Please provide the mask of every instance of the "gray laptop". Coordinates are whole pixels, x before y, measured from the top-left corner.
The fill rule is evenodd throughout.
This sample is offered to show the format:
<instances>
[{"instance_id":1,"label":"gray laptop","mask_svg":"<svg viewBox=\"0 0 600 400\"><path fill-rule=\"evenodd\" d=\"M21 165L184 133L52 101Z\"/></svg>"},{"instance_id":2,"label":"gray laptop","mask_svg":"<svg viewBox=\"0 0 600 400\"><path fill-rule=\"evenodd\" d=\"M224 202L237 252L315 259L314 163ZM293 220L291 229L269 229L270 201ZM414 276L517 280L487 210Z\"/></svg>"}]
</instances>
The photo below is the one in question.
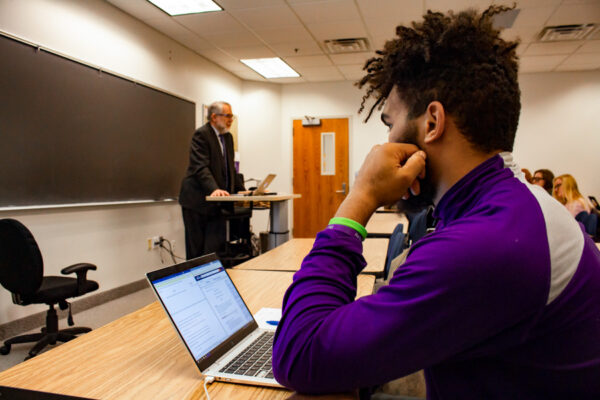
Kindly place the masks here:
<instances>
[{"instance_id":1,"label":"gray laptop","mask_svg":"<svg viewBox=\"0 0 600 400\"><path fill-rule=\"evenodd\" d=\"M202 373L216 380L264 386L282 387L273 377L271 359L272 342L274 330L260 329L225 269L214 253L148 273L147 278L180 337Z\"/></svg>"},{"instance_id":2,"label":"gray laptop","mask_svg":"<svg viewBox=\"0 0 600 400\"><path fill-rule=\"evenodd\" d=\"M246 194L246 196L256 196L268 194L277 194L273 192L265 192L268 186L269 186L276 176L276 174L268 174L266 178L262 180L255 190L251 191L251 192Z\"/></svg>"}]
</instances>

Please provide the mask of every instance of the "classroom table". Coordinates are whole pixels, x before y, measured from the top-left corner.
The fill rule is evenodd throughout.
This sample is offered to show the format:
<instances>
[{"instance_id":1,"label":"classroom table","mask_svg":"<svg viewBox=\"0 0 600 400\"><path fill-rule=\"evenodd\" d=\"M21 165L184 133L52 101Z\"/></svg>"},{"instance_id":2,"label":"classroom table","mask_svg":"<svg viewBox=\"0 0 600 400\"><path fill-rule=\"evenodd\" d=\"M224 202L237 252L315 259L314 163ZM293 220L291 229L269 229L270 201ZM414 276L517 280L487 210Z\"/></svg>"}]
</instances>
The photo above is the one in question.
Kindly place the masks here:
<instances>
[{"instance_id":1,"label":"classroom table","mask_svg":"<svg viewBox=\"0 0 600 400\"><path fill-rule=\"evenodd\" d=\"M294 238L274 249L268 251L258 256L236 266L235 269L248 270L267 270L290 271L296 271L300 268L302 261L312 248L315 238ZM363 243L363 255L368 264L362 271L363 274L372 274L376 276L382 276L384 269L387 250L389 240L384 238L367 238Z\"/></svg>"},{"instance_id":2,"label":"classroom table","mask_svg":"<svg viewBox=\"0 0 600 400\"><path fill-rule=\"evenodd\" d=\"M266 195L248 196L237 194L233 194L229 196L207 196L205 201L214 202L270 202L269 212L270 224L268 247L270 249L276 247L289 239L288 208L288 201L292 199L300 198L301 194L288 194Z\"/></svg>"},{"instance_id":3,"label":"classroom table","mask_svg":"<svg viewBox=\"0 0 600 400\"><path fill-rule=\"evenodd\" d=\"M99 399L205 399L202 377L193 360L176 334L174 329L159 303L155 302L143 308L0 373L0 385ZM227 270L253 315L262 307L281 307L283 295L292 281L293 272L237 270ZM286 399L293 394L289 390L215 382L208 386L211 399ZM361 274L358 278L358 297L373 293L374 277Z\"/></svg>"},{"instance_id":4,"label":"classroom table","mask_svg":"<svg viewBox=\"0 0 600 400\"><path fill-rule=\"evenodd\" d=\"M389 212L376 212L371 217L366 225L367 237L389 238L398 224L399 223L403 223L403 232L407 234L409 221L404 214L401 214Z\"/></svg>"}]
</instances>

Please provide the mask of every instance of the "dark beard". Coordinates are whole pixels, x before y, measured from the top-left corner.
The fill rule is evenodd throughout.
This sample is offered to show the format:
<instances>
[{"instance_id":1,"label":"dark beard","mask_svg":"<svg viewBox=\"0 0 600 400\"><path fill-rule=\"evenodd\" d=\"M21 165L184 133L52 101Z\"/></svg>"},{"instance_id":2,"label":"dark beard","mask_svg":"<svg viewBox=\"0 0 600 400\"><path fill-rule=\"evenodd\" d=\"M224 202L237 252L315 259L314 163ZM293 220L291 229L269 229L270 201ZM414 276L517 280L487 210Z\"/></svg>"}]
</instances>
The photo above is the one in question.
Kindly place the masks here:
<instances>
[{"instance_id":1,"label":"dark beard","mask_svg":"<svg viewBox=\"0 0 600 400\"><path fill-rule=\"evenodd\" d=\"M427 177L420 181L420 194L415 196L411 194L407 200L400 199L396 205L398 212L407 214L416 214L426 209L431 205L433 205L433 199L435 195L435 188Z\"/></svg>"},{"instance_id":2,"label":"dark beard","mask_svg":"<svg viewBox=\"0 0 600 400\"><path fill-rule=\"evenodd\" d=\"M420 185L420 194L415 196L409 193L409 198L406 200L400 199L396 205L400 213L411 214L416 214L426 209L431 205L433 205L433 200L435 196L435 187L430 179L430 172L426 166L426 175L424 179L419 179ZM407 123L406 129L402 135L402 142L405 143L412 144L420 148L418 141L418 129L414 120L412 120Z\"/></svg>"}]
</instances>

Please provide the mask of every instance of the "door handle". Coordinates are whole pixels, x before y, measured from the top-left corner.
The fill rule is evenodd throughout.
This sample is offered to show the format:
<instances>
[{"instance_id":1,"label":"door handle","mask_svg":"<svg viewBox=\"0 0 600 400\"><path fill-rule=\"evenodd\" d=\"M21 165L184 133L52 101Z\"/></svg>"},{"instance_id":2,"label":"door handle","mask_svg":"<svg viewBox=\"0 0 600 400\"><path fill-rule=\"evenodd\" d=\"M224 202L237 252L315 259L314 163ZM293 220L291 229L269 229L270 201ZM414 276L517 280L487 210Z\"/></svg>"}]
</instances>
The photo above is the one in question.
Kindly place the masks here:
<instances>
[{"instance_id":1,"label":"door handle","mask_svg":"<svg viewBox=\"0 0 600 400\"><path fill-rule=\"evenodd\" d=\"M338 193L346 195L347 187L347 186L346 182L343 182L342 185L342 189L340 190L336 190L336 193Z\"/></svg>"}]
</instances>

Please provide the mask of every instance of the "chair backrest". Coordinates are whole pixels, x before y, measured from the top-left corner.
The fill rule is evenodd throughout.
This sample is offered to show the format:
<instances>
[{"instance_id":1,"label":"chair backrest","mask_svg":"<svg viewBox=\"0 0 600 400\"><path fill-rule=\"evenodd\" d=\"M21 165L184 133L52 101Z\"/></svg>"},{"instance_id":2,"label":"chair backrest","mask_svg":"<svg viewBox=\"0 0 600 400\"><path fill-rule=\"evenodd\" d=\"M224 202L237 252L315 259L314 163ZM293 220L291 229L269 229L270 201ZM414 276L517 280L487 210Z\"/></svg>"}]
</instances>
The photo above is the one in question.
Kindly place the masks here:
<instances>
[{"instance_id":1,"label":"chair backrest","mask_svg":"<svg viewBox=\"0 0 600 400\"><path fill-rule=\"evenodd\" d=\"M0 220L0 284L8 290L15 294L24 295L35 293L41 285L43 278L43 260L38 246L32 234L23 224L16 220L7 218Z\"/></svg>"},{"instance_id":2,"label":"chair backrest","mask_svg":"<svg viewBox=\"0 0 600 400\"><path fill-rule=\"evenodd\" d=\"M392 234L389 239L385 264L384 269L384 280L387 280L392 260L401 253L407 246L406 236L403 232L403 224L399 223L395 228Z\"/></svg>"},{"instance_id":3,"label":"chair backrest","mask_svg":"<svg viewBox=\"0 0 600 400\"><path fill-rule=\"evenodd\" d=\"M587 233L596 239L597 239L599 235L598 216L595 212L589 213L583 211L578 213L575 219L582 223Z\"/></svg>"},{"instance_id":4,"label":"chair backrest","mask_svg":"<svg viewBox=\"0 0 600 400\"><path fill-rule=\"evenodd\" d=\"M409 241L410 245L414 244L428 233L432 232L437 222L433 217L434 206L431 206L426 209L414 215L410 221L408 232Z\"/></svg>"}]
</instances>

